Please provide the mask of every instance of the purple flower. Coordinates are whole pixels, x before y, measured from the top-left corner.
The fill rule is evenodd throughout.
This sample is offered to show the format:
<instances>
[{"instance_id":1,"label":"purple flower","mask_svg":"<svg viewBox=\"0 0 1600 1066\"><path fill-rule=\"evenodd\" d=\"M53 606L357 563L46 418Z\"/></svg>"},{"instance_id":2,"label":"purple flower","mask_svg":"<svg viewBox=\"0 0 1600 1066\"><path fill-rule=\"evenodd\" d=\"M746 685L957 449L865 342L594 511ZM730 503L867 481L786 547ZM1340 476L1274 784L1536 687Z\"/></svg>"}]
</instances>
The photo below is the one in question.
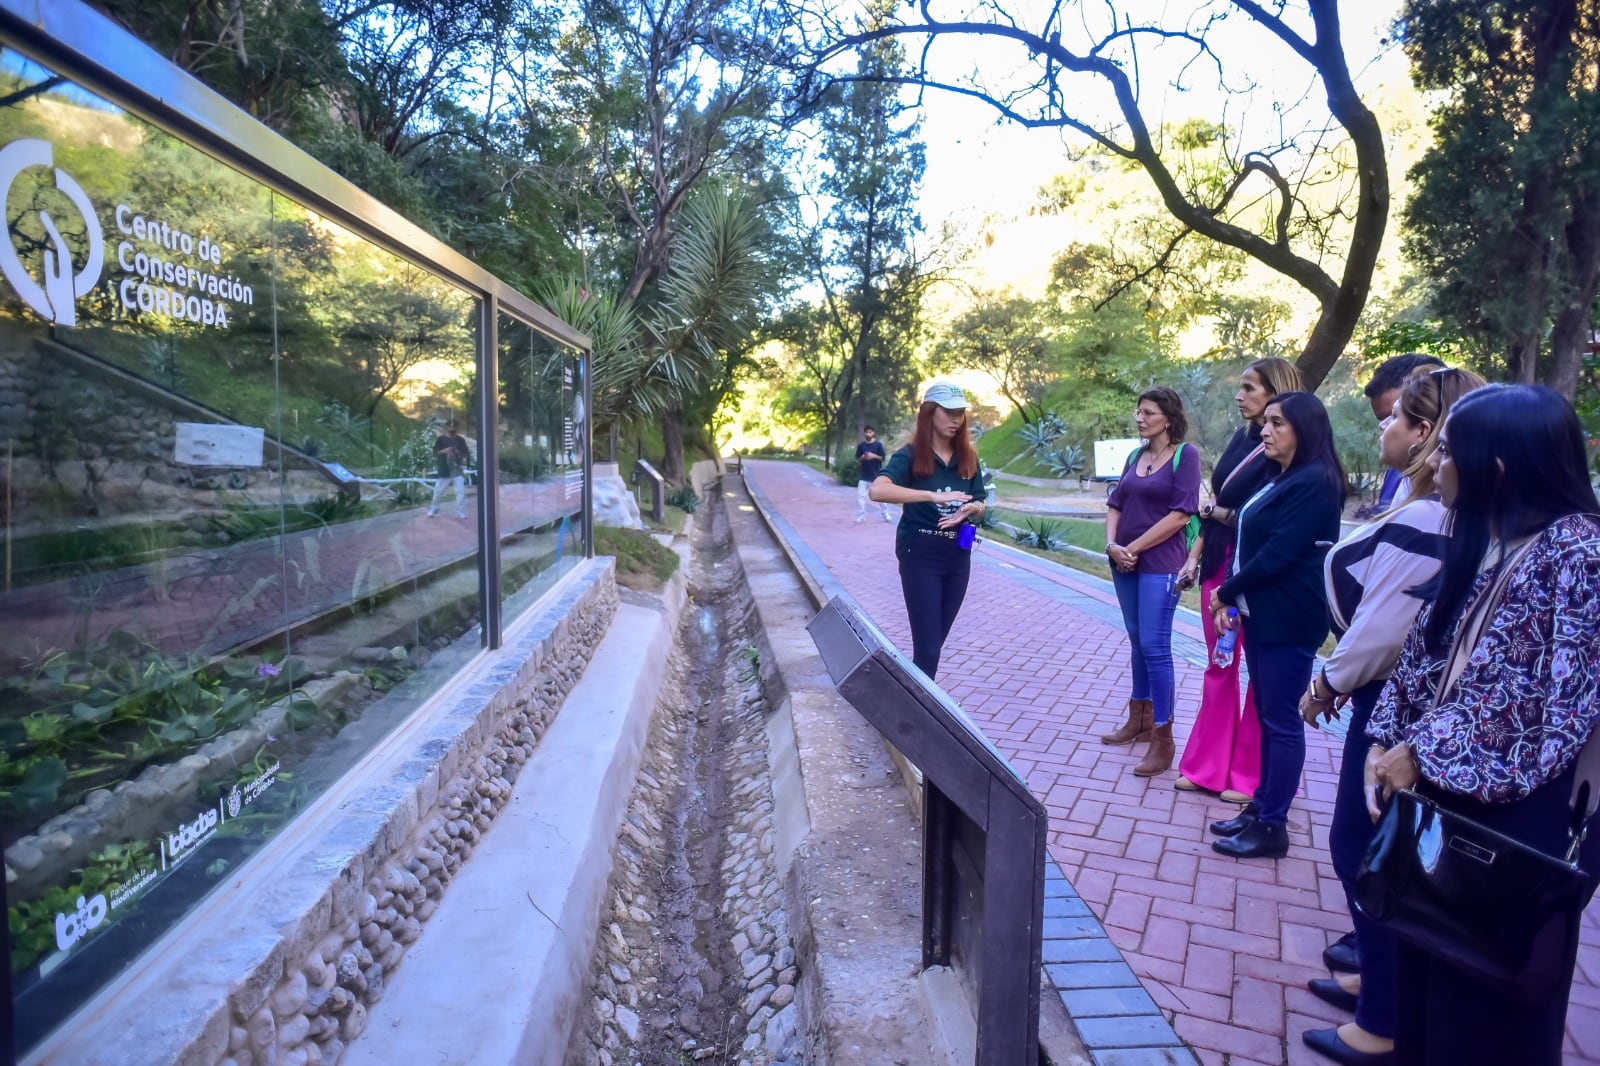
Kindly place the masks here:
<instances>
[{"instance_id":1,"label":"purple flower","mask_svg":"<svg viewBox=\"0 0 1600 1066\"><path fill-rule=\"evenodd\" d=\"M257 669L257 675L261 677L276 677L280 675L281 671L279 667L273 664L266 662L261 662Z\"/></svg>"}]
</instances>

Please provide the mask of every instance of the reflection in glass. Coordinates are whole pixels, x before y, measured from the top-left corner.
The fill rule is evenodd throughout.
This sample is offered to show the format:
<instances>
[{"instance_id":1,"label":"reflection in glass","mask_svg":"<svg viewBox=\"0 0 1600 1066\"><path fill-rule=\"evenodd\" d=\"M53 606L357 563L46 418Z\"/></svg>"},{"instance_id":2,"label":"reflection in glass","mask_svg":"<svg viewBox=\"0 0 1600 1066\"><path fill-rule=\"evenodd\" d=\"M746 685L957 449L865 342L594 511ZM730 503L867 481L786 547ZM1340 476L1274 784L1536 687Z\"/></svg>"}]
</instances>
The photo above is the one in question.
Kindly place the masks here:
<instances>
[{"instance_id":1,"label":"reflection in glass","mask_svg":"<svg viewBox=\"0 0 1600 1066\"><path fill-rule=\"evenodd\" d=\"M498 319L500 388L498 456L499 474L498 502L502 580L507 624L582 559L582 505L583 445L581 430L581 364L575 352L556 343L524 323L503 314Z\"/></svg>"},{"instance_id":2,"label":"reflection in glass","mask_svg":"<svg viewBox=\"0 0 1600 1066\"><path fill-rule=\"evenodd\" d=\"M479 652L477 298L15 55L0 51L0 158L12 255L0 252L0 508L5 550L0 606L0 795L19 1044L33 1045L162 934ZM523 485L552 484L551 499L518 511L515 537L558 539L545 528L576 508L566 488L564 358L554 358L554 406L518 401L515 439L549 440L543 473L525 464ZM448 491L437 518L427 515L440 472L462 484L464 519ZM442 461L440 439L460 441Z\"/></svg>"}]
</instances>

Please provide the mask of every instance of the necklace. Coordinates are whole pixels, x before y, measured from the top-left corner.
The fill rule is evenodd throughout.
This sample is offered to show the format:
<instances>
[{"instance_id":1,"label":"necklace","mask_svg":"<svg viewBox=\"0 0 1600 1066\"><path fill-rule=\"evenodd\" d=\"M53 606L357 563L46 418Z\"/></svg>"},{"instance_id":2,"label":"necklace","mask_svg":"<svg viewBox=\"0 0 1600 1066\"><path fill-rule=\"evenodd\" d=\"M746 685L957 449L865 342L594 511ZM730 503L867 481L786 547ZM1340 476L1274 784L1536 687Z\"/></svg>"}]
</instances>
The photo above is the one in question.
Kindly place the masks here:
<instances>
[{"instance_id":1,"label":"necklace","mask_svg":"<svg viewBox=\"0 0 1600 1066\"><path fill-rule=\"evenodd\" d=\"M1141 476L1149 476L1161 463L1161 462L1171 447L1170 443L1163 446L1161 451L1151 458L1147 465L1143 466L1140 472Z\"/></svg>"}]
</instances>

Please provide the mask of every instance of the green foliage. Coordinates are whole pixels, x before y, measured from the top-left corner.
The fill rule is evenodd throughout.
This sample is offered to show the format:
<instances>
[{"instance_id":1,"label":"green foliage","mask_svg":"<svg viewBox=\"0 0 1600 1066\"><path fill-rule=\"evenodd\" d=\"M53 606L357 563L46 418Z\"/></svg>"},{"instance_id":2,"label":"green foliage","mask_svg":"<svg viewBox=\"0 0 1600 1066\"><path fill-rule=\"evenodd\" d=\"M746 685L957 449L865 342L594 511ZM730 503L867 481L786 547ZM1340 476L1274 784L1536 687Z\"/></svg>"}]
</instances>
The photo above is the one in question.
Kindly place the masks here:
<instances>
[{"instance_id":1,"label":"green foliage","mask_svg":"<svg viewBox=\"0 0 1600 1066\"><path fill-rule=\"evenodd\" d=\"M674 506L690 514L696 513L702 501L691 485L686 484L670 490L665 498L665 503L670 506Z\"/></svg>"},{"instance_id":2,"label":"green foliage","mask_svg":"<svg viewBox=\"0 0 1600 1066\"><path fill-rule=\"evenodd\" d=\"M835 465L835 473L838 480L841 484L853 487L858 484L861 474L861 464L853 457L848 458L840 458Z\"/></svg>"},{"instance_id":3,"label":"green foliage","mask_svg":"<svg viewBox=\"0 0 1600 1066\"><path fill-rule=\"evenodd\" d=\"M1543 3L1538 0L1407 0L1399 24L1418 87L1440 94L1431 121L1434 142L1408 175L1414 190L1404 209L1407 254L1436 285L1433 306L1449 332L1482 339L1504 357L1511 377L1528 381L1544 378L1571 394L1577 375L1600 277L1600 245L1592 238L1600 217L1600 89L1592 73L1600 59L1600 24L1585 5Z\"/></svg>"},{"instance_id":4,"label":"green foliage","mask_svg":"<svg viewBox=\"0 0 1600 1066\"><path fill-rule=\"evenodd\" d=\"M27 674L0 684L0 738L9 756L0 766L0 817L30 826L73 803L80 792L135 776L144 765L171 760L192 750L193 744L245 725L266 703L290 694L303 677L304 665L298 658L230 659L212 667L195 658L165 655L118 631L87 655L54 652Z\"/></svg>"},{"instance_id":5,"label":"green foliage","mask_svg":"<svg viewBox=\"0 0 1600 1066\"><path fill-rule=\"evenodd\" d=\"M35 899L18 902L8 907L8 927L11 950L10 965L13 974L22 972L38 960L54 951L56 946L55 915L59 913L71 914L76 910L78 897L92 898L100 893L108 896L156 865L149 844L140 841L109 845L89 857L84 866L75 871L80 877L71 884L51 887Z\"/></svg>"},{"instance_id":6,"label":"green foliage","mask_svg":"<svg viewBox=\"0 0 1600 1066\"><path fill-rule=\"evenodd\" d=\"M513 482L532 482L544 477L550 472L550 462L544 448L522 444L503 444L499 449L497 460L504 479Z\"/></svg>"},{"instance_id":7,"label":"green foliage","mask_svg":"<svg viewBox=\"0 0 1600 1066\"><path fill-rule=\"evenodd\" d=\"M1046 551L1062 551L1070 542L1064 537L1062 527L1058 522L1043 518L1028 518L1014 530L1013 537L1020 545Z\"/></svg>"},{"instance_id":8,"label":"green foliage","mask_svg":"<svg viewBox=\"0 0 1600 1066\"><path fill-rule=\"evenodd\" d=\"M1078 476L1084 469L1086 462L1084 450L1076 445L1066 444L1044 450L1040 456L1040 461L1052 477L1060 479L1068 479Z\"/></svg>"},{"instance_id":9,"label":"green foliage","mask_svg":"<svg viewBox=\"0 0 1600 1066\"><path fill-rule=\"evenodd\" d=\"M594 530L596 555L615 556L618 577L659 590L676 571L679 564L678 556L645 531L596 524Z\"/></svg>"}]
</instances>

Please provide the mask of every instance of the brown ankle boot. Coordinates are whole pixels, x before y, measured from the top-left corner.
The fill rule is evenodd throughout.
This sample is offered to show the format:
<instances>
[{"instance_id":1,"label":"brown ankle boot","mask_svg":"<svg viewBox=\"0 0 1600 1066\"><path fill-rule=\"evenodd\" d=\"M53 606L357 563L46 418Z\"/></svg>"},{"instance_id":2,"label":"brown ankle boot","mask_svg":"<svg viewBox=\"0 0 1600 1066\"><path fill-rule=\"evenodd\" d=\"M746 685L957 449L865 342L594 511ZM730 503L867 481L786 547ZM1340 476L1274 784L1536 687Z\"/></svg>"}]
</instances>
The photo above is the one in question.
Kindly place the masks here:
<instances>
[{"instance_id":1,"label":"brown ankle boot","mask_svg":"<svg viewBox=\"0 0 1600 1066\"><path fill-rule=\"evenodd\" d=\"M1145 777L1154 776L1163 772L1170 768L1175 754L1175 747L1172 735L1172 723L1154 727L1148 748L1143 758L1133 771L1135 775Z\"/></svg>"},{"instance_id":2,"label":"brown ankle boot","mask_svg":"<svg viewBox=\"0 0 1600 1066\"><path fill-rule=\"evenodd\" d=\"M1115 731L1101 736L1100 741L1105 744L1121 745L1149 739L1153 726L1153 703L1149 700L1129 700L1127 711L1127 721Z\"/></svg>"}]
</instances>

